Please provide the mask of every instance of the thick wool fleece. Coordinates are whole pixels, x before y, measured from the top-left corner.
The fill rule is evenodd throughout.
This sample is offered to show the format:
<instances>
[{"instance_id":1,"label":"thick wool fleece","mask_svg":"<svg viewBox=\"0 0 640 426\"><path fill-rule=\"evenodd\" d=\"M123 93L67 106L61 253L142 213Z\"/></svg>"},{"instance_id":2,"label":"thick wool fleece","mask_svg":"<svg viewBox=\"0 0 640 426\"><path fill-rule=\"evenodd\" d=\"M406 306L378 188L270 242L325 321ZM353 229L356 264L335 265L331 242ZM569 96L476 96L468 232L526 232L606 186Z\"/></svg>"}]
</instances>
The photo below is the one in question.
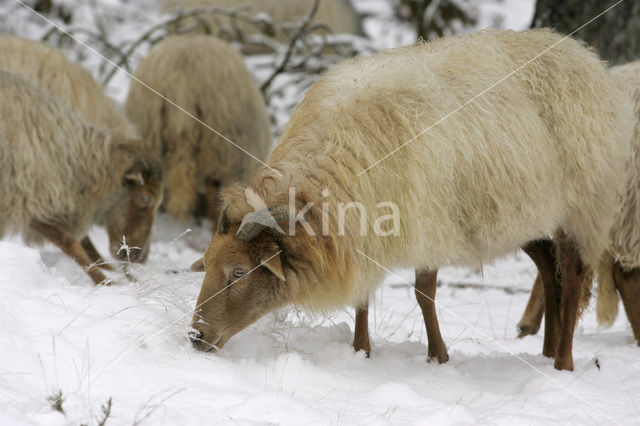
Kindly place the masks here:
<instances>
[{"instance_id":1,"label":"thick wool fleece","mask_svg":"<svg viewBox=\"0 0 640 426\"><path fill-rule=\"evenodd\" d=\"M633 112L630 100L595 54L578 42L544 29L521 32L485 31L382 52L345 61L331 70L307 92L266 163L284 177L265 167L259 171L252 187L270 205L286 202L290 186L296 188L298 209L308 202L315 202L306 215L308 225L320 233L323 203L329 203L330 235L310 236L299 227L295 237L282 237L286 278L298 304L324 309L357 303L382 281L385 271L357 252L361 251L387 268L408 267L435 269L449 264L473 265L493 259L536 239L548 238L560 228L574 239L585 263L594 267L606 246L615 215L610 206L618 204L625 178L620 173L629 157ZM375 204L390 201L399 207L400 230L396 236L377 236L371 226L365 236L360 233L360 218L354 209L346 215L346 236L338 235L337 216L338 203L361 202L369 215L381 215ZM230 223L239 223L252 208L247 204L243 188L231 187L223 197ZM392 152L386 159L360 175L368 167Z\"/></svg>"}]
</instances>

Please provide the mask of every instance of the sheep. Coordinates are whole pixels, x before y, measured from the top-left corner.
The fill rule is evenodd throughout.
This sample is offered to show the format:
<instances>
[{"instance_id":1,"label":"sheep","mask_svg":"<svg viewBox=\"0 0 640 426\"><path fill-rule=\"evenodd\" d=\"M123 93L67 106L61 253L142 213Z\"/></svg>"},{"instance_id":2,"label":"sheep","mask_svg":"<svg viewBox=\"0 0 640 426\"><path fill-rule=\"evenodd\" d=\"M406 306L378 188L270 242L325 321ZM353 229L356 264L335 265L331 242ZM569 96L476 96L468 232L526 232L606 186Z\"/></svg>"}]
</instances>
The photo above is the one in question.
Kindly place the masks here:
<instances>
[{"instance_id":1,"label":"sheep","mask_svg":"<svg viewBox=\"0 0 640 426\"><path fill-rule=\"evenodd\" d=\"M597 305L596 311L599 325L610 327L616 319L618 311L618 291L621 297L636 340L640 346L640 306L638 306L638 292L640 288L640 230L638 224L640 200L640 60L628 64L610 68L610 72L631 97L635 107L635 126L632 142L631 160L627 166L627 177L620 210L610 232L609 246L603 254L596 270L598 282ZM539 275L535 281L527 307L518 325L519 337L537 333L543 316L544 306L544 294Z\"/></svg>"},{"instance_id":2,"label":"sheep","mask_svg":"<svg viewBox=\"0 0 640 426\"><path fill-rule=\"evenodd\" d=\"M572 336L584 279L604 247L613 218L609 206L615 202L624 181L617 173L629 155L624 142L631 138L632 114L630 102L595 54L576 41L543 29L520 32L489 30L408 47L396 48L342 62L315 83L295 110L276 147L246 189L237 183L222 191L223 207L215 234L202 259L193 263L192 270L206 272L192 321L191 339L197 350L220 350L230 337L269 312L290 303L321 311L356 304L359 318L365 318L368 295L383 279L386 268L416 266L416 290L428 330L429 354L442 362L449 359L438 328L434 305L436 269L444 265L477 265L522 247L546 273L543 277L551 295L558 295L553 258L557 256L563 284L562 327L545 337L544 355L555 357L555 368L572 370ZM358 211L373 212L385 201L385 213L374 222L375 234L363 231L359 216L344 210L357 201ZM353 348L368 350L368 336L355 336ZM547 303L547 316L560 317L560 305ZM552 253L550 237L554 235L557 251ZM366 325L358 325L356 332L366 332Z\"/></svg>"},{"instance_id":3,"label":"sheep","mask_svg":"<svg viewBox=\"0 0 640 426\"><path fill-rule=\"evenodd\" d=\"M270 121L264 101L240 54L227 43L214 37L201 35L170 36L156 45L139 65L135 73L136 78L159 93L154 93L136 81L132 82L125 106L126 114L157 155L162 158L166 177L165 207L170 214L181 221L196 213L200 199L205 199L207 215L216 223L218 211L218 188L240 179L255 162L264 158L272 143ZM214 133L185 113L182 108L218 132ZM169 103L167 99L179 106L180 110Z\"/></svg>"},{"instance_id":4,"label":"sheep","mask_svg":"<svg viewBox=\"0 0 640 426\"><path fill-rule=\"evenodd\" d=\"M106 96L103 89L85 69L67 59L64 54L56 49L41 42L29 40L14 36L0 36L0 69L20 74L56 97L67 106L74 110L95 126L135 138L133 128L112 100Z\"/></svg>"},{"instance_id":5,"label":"sheep","mask_svg":"<svg viewBox=\"0 0 640 426\"><path fill-rule=\"evenodd\" d=\"M9 35L0 36L0 69L19 74L55 97L65 105L73 110L97 128L103 129L132 138L136 137L133 127L124 116L117 105L105 94L103 89L84 68L68 59L57 49L40 42ZM138 228L142 240L150 232L154 215L143 215L138 217L136 222L130 222L128 226L132 229ZM96 260L102 268L109 270L114 269L103 261L87 235L81 243L92 259ZM143 261L147 255L147 250L143 256L131 256L128 261ZM114 234L113 241L120 237ZM151 218L151 223L143 222ZM130 216L129 220L136 219Z\"/></svg>"},{"instance_id":6,"label":"sheep","mask_svg":"<svg viewBox=\"0 0 640 426\"><path fill-rule=\"evenodd\" d=\"M212 6L227 9L246 7L241 11L252 16L261 13L265 13L276 23L301 21L310 11L315 0L165 0L163 4L163 11L167 12L177 7L189 9L205 6ZM357 12L349 0L320 0L319 6L313 20L314 23L321 23L330 28L334 33L347 34L363 35L360 18ZM255 26L238 20L232 25L230 19L218 15L215 20L202 16L200 20L213 28L222 25L229 28L238 27L245 36L255 34L259 28ZM180 32L189 27L195 27L193 21L188 20L177 28L171 28L176 32ZM254 46L246 53L265 53L258 46ZM274 38L280 41L286 40L284 34L276 33Z\"/></svg>"},{"instance_id":7,"label":"sheep","mask_svg":"<svg viewBox=\"0 0 640 426\"><path fill-rule=\"evenodd\" d=\"M161 199L161 173L159 162L145 152L141 142L94 126L49 93L35 85L21 75L0 70L0 168L4 175L0 181L0 238L7 232L21 233L27 244L39 244L47 240L55 244L84 268L95 283L108 283L95 264L101 260L96 250L87 238L78 243L93 223L106 225L112 254L120 259L142 260L148 254L149 240L154 214ZM120 250L123 237L131 249L130 254Z\"/></svg>"}]
</instances>

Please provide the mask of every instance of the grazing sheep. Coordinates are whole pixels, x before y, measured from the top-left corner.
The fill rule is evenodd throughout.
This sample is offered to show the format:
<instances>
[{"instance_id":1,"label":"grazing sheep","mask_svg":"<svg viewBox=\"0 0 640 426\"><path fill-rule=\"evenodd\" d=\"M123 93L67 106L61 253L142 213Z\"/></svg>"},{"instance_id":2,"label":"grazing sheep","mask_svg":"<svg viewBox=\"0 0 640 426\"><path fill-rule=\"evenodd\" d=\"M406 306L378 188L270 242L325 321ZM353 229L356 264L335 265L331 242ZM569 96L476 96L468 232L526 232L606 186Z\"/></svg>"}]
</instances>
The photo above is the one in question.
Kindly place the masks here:
<instances>
[{"instance_id":1,"label":"grazing sheep","mask_svg":"<svg viewBox=\"0 0 640 426\"><path fill-rule=\"evenodd\" d=\"M634 101L635 109L635 128L632 140L631 160L628 164L626 182L620 212L610 232L610 246L603 254L596 270L598 282L597 307L597 317L600 325L610 327L616 319L618 311L618 292L619 292L636 339L640 346L640 282L640 221L640 149L640 61L610 68L610 72L618 82L628 93ZM537 277L526 309L518 325L520 338L538 332L543 315L544 307L544 295L541 280Z\"/></svg>"},{"instance_id":2,"label":"grazing sheep","mask_svg":"<svg viewBox=\"0 0 640 426\"><path fill-rule=\"evenodd\" d=\"M270 123L263 99L244 63L242 56L225 42L210 36L189 35L170 37L157 44L136 70L136 77L162 95L160 96L137 82L132 82L126 105L126 113L143 137L163 160L166 182L165 207L170 214L182 220L195 213L200 198L205 198L208 216L217 221L218 188L240 179L256 161L246 151L262 161L272 143ZM219 133L217 134L200 124L181 109L186 110ZM181 108L173 107L163 96Z\"/></svg>"},{"instance_id":3,"label":"grazing sheep","mask_svg":"<svg viewBox=\"0 0 640 426\"><path fill-rule=\"evenodd\" d=\"M266 13L275 23L301 21L310 11L315 0L165 0L162 10L166 12L177 7L188 9L206 6L213 6L226 9L236 8L244 6L243 12L251 16L261 13ZM321 0L313 21L328 26L334 33L342 33L362 35L360 17L349 0ZM232 28L230 19L218 15L215 20L205 16L204 21L213 29L220 25ZM253 25L238 21L235 24L245 35L255 34L257 28ZM188 20L181 27L194 26L194 21ZM281 41L286 39L284 35L276 34L275 38ZM180 33L180 28L175 30ZM257 51L251 53L261 53Z\"/></svg>"},{"instance_id":4,"label":"grazing sheep","mask_svg":"<svg viewBox=\"0 0 640 426\"><path fill-rule=\"evenodd\" d=\"M66 58L64 54L56 49L41 42L29 40L13 36L0 36L0 69L20 74L51 94L75 111L96 127L129 136L134 136L133 128L111 99L104 93L104 89L94 80L90 73L77 64Z\"/></svg>"},{"instance_id":5,"label":"grazing sheep","mask_svg":"<svg viewBox=\"0 0 640 426\"><path fill-rule=\"evenodd\" d=\"M0 181L0 237L7 232L22 233L26 243L39 243L48 239L84 267L97 285L106 279L93 263L100 261L99 256L87 238L79 242L92 223L105 224L108 232L112 255L127 260L127 254L119 251L123 237L131 249L130 260L140 260L146 257L154 214L161 199L160 164L141 150L141 142L94 127L61 102L20 75L0 70L0 169L3 175Z\"/></svg>"},{"instance_id":6,"label":"grazing sheep","mask_svg":"<svg viewBox=\"0 0 640 426\"><path fill-rule=\"evenodd\" d=\"M203 258L192 265L192 269L206 271L193 320L192 341L199 350L220 349L230 337L270 311L291 303L315 309L328 309L360 303L359 318L365 317L367 295L383 280L386 268L417 267L416 292L435 297L435 270L444 265L478 265L521 247L548 273L543 278L551 296L556 296L559 289L553 264L558 256L563 288L562 327L545 337L544 355L555 356L557 369L573 369L572 338L584 278L603 250L613 218L609 207L615 200L624 181L618 173L629 153L624 141L631 138L632 114L630 102L595 55L579 43L546 30L521 31L486 31L403 48L392 49L346 61L331 70L311 88L294 111L281 139L247 190L236 184L225 190L218 229ZM427 324L430 354L443 362L448 356L439 332L433 301L424 297L418 298ZM344 203L359 202L358 212L376 212L383 201L394 211L392 225L386 215L373 223L375 233L363 231L358 213L344 211ZM560 317L560 305L547 302L547 316ZM367 350L368 337L356 336L354 347ZM288 220L295 227L284 234L276 230ZM559 250L551 252L552 234Z\"/></svg>"}]
</instances>

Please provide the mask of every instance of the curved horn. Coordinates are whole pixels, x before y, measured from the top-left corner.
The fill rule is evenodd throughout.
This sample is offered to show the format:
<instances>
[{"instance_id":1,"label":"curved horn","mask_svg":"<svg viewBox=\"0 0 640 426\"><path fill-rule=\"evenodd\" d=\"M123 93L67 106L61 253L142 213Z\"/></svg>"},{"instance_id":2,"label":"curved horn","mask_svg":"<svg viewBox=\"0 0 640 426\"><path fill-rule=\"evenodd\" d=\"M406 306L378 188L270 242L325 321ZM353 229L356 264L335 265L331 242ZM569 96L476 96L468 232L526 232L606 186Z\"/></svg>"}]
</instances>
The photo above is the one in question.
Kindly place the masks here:
<instances>
[{"instance_id":1,"label":"curved horn","mask_svg":"<svg viewBox=\"0 0 640 426\"><path fill-rule=\"evenodd\" d=\"M261 232L270 227L275 229L282 233L284 233L277 223L290 219L290 216L287 205L277 205L246 215L236 233L236 237L245 242L249 242L258 236Z\"/></svg>"},{"instance_id":2,"label":"curved horn","mask_svg":"<svg viewBox=\"0 0 640 426\"><path fill-rule=\"evenodd\" d=\"M218 220L217 229L217 233L220 234L225 233L229 225L229 221L227 215L227 206L226 206L224 207L223 207Z\"/></svg>"}]
</instances>

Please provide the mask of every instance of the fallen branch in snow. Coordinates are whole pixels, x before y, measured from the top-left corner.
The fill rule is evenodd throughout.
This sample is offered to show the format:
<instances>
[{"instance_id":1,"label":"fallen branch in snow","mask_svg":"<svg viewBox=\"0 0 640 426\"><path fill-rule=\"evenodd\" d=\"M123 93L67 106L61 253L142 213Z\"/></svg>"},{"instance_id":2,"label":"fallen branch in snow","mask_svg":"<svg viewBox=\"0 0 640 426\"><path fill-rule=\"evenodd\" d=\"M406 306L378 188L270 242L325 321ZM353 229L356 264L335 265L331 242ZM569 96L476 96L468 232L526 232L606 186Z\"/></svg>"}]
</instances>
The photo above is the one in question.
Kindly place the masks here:
<instances>
[{"instance_id":1,"label":"fallen branch in snow","mask_svg":"<svg viewBox=\"0 0 640 426\"><path fill-rule=\"evenodd\" d=\"M59 412L63 414L66 414L64 410L62 405L64 401L64 398L61 390L57 390L59 391L55 392L49 396L48 396L47 400L49 403L52 409Z\"/></svg>"},{"instance_id":2,"label":"fallen branch in snow","mask_svg":"<svg viewBox=\"0 0 640 426\"><path fill-rule=\"evenodd\" d=\"M107 403L102 405L102 411L103 415L101 420L100 418L96 426L104 426L106 423L111 414L112 402L112 398L110 397L107 402Z\"/></svg>"}]
</instances>

